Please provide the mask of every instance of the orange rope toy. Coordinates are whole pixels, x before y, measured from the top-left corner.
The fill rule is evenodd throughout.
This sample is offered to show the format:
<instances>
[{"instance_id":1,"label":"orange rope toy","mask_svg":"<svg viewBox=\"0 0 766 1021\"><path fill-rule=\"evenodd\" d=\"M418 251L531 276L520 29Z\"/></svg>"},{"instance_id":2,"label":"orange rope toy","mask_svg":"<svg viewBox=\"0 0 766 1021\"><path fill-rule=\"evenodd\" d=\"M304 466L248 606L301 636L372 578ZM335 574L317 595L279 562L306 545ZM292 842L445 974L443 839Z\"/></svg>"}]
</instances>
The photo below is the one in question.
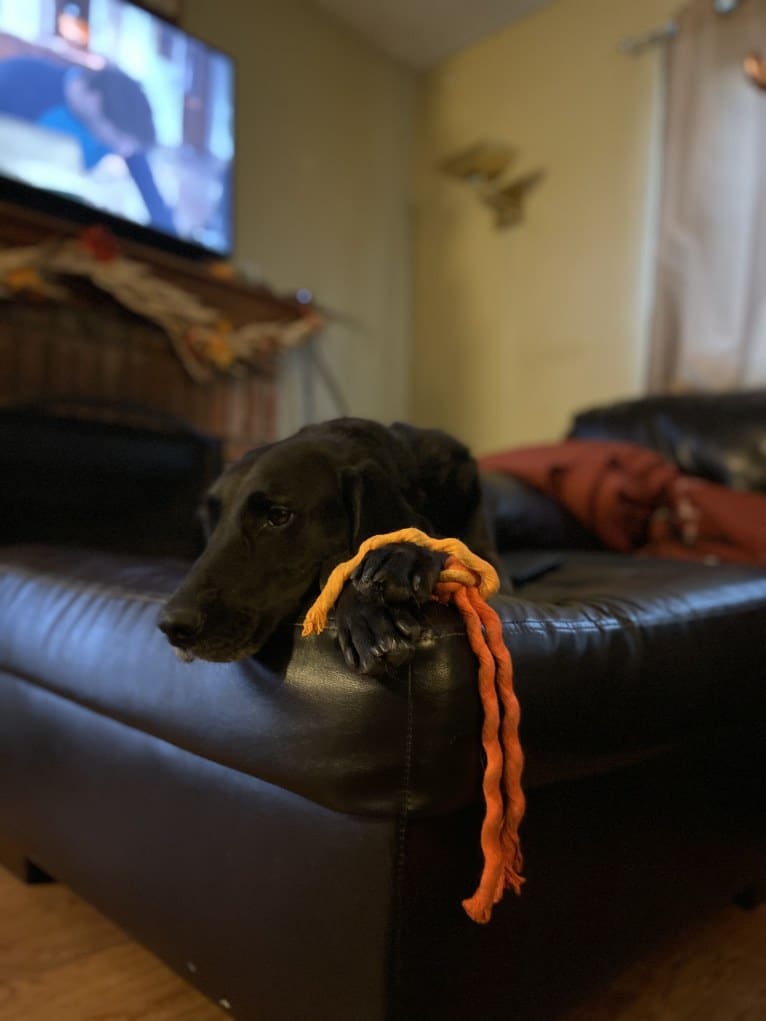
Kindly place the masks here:
<instances>
[{"instance_id":1,"label":"orange rope toy","mask_svg":"<svg viewBox=\"0 0 766 1021\"><path fill-rule=\"evenodd\" d=\"M521 872L523 864L518 831L525 809L525 800L521 784L523 755L518 734L520 708L513 689L511 657L503 639L499 616L485 601L500 588L497 573L491 565L474 554L458 539L434 539L414 527L366 539L353 558L335 568L320 595L306 615L302 636L321 633L326 625L328 616L349 577L369 552L389 543L409 542L449 555L432 597L443 603L454 602L464 619L470 644L479 662L478 685L484 711L482 742L486 758L483 785L485 814L480 837L485 866L475 894L462 902L466 913L477 923L490 921L493 906L510 886L518 895L524 882Z\"/></svg>"}]
</instances>

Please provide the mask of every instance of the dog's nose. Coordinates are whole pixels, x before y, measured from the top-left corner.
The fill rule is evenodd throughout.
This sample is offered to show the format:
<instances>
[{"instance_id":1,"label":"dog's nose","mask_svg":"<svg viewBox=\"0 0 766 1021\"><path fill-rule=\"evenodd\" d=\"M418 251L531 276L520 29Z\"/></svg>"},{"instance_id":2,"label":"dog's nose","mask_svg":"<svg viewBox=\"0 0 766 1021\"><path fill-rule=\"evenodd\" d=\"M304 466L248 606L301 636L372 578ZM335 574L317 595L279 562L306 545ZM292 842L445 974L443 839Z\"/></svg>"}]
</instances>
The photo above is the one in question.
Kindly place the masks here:
<instances>
[{"instance_id":1,"label":"dog's nose","mask_svg":"<svg viewBox=\"0 0 766 1021\"><path fill-rule=\"evenodd\" d=\"M191 645L196 637L200 634L204 621L203 613L195 607L179 606L175 607L166 607L159 616L158 625L173 646L185 648Z\"/></svg>"}]
</instances>

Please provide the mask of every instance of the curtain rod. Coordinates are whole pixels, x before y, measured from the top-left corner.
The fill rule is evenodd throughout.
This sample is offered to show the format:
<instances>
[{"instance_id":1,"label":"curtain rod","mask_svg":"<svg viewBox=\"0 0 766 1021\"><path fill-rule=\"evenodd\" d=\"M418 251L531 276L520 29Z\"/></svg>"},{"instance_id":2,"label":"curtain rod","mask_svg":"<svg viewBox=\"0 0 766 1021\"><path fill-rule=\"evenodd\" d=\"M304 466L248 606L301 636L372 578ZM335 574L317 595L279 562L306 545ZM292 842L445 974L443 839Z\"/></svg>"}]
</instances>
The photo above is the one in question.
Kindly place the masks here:
<instances>
[{"instance_id":1,"label":"curtain rod","mask_svg":"<svg viewBox=\"0 0 766 1021\"><path fill-rule=\"evenodd\" d=\"M661 25L656 27L638 36L625 38L620 41L618 48L622 53L633 56L638 55L650 47L667 42L676 36L679 30L679 25L677 21L671 20Z\"/></svg>"},{"instance_id":2,"label":"curtain rod","mask_svg":"<svg viewBox=\"0 0 766 1021\"><path fill-rule=\"evenodd\" d=\"M677 35L680 27L678 21L672 19L636 37L628 37L621 40L618 47L621 53L633 56L638 55L650 47L668 42ZM730 15L741 5L741 0L713 0L712 5L714 11L720 15Z\"/></svg>"}]
</instances>

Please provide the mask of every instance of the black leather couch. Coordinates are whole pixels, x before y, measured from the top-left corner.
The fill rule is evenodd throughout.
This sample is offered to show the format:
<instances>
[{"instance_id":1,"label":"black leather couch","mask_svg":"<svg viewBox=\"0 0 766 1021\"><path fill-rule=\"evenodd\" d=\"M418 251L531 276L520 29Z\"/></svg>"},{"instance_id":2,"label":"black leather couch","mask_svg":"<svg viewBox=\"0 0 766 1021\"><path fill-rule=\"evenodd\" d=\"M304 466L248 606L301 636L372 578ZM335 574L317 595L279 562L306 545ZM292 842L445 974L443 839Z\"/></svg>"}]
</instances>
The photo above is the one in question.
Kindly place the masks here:
<instances>
[{"instance_id":1,"label":"black leather couch","mask_svg":"<svg viewBox=\"0 0 766 1021\"><path fill-rule=\"evenodd\" d=\"M287 628L261 661L222 665L177 662L155 624L158 607L186 568L183 560L58 546L13 544L0 551L0 844L6 863L28 873L32 865L68 883L234 1016L262 1021L447 1021L460 1019L550 1021L668 930L717 908L735 895L753 900L765 875L766 572L740 567L632 558L605 551L557 508L513 481L487 477L486 488L517 593L496 600L513 658L523 716L528 812L522 831L528 881L520 898L507 895L486 927L471 923L459 905L478 880L481 760L475 666L458 619L444 607L431 608L436 640L390 683L374 683L347 671L331 631L310 640ZM667 398L598 409L575 419L575 434L639 439L701 473L766 490L766 393L716 398Z\"/></svg>"}]
</instances>

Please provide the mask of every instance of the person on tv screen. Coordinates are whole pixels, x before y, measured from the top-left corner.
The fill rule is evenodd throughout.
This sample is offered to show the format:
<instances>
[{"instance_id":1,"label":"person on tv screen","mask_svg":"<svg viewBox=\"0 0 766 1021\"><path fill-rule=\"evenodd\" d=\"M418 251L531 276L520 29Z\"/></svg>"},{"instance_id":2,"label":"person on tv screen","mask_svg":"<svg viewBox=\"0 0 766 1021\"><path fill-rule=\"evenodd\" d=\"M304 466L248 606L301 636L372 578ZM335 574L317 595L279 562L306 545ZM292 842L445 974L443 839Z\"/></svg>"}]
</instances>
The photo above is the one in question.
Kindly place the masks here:
<instances>
[{"instance_id":1,"label":"person on tv screen","mask_svg":"<svg viewBox=\"0 0 766 1021\"><path fill-rule=\"evenodd\" d=\"M99 69L63 66L41 57L13 57L0 62L0 113L26 120L73 136L79 144L86 169L91 170L105 156L114 153L123 158L148 210L152 226L172 234L176 233L172 212L157 188L146 153L156 144L156 133L151 106L140 84L120 69L110 66Z\"/></svg>"}]
</instances>

